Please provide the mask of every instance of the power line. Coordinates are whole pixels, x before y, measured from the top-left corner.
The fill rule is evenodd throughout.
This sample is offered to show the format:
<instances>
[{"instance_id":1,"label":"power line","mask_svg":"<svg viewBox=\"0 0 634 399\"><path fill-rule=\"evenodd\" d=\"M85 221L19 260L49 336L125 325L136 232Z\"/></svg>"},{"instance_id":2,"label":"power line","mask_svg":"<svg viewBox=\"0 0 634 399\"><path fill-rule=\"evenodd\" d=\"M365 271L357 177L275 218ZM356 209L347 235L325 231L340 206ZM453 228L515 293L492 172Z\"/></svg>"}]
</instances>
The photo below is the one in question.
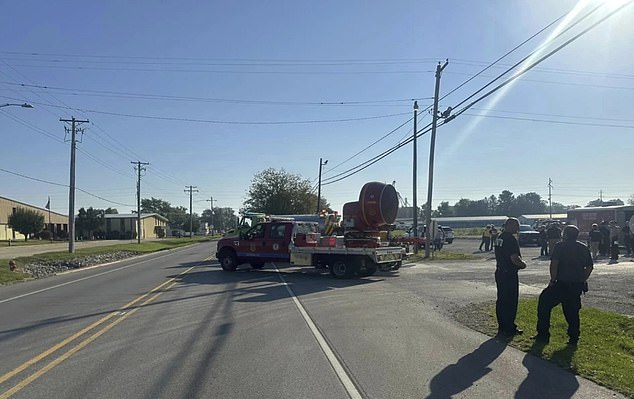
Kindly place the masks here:
<instances>
[{"instance_id":1,"label":"power line","mask_svg":"<svg viewBox=\"0 0 634 399\"><path fill-rule=\"evenodd\" d=\"M27 179L43 183L63 187L68 189L70 185L58 183L42 179L37 178L16 172L11 171L0 167L0 171L13 175ZM106 202L118 205L125 206L132 206L134 205L120 203L115 201L110 200L77 187L76 188L77 190L82 192L90 196L97 198Z\"/></svg>"},{"instance_id":2,"label":"power line","mask_svg":"<svg viewBox=\"0 0 634 399\"><path fill-rule=\"evenodd\" d=\"M253 121L249 122L243 121L231 121L213 120L192 118L170 117L121 113L93 110L60 106L48 103L32 102L33 104L58 108L72 109L90 113L104 114L109 115L145 119L203 123L218 124L241 125L279 125L302 124L329 123L334 123L381 119L399 116L408 115L410 113L397 113L364 117L321 120L278 121ZM12 98L5 96L0 96L0 98Z\"/></svg>"},{"instance_id":3,"label":"power line","mask_svg":"<svg viewBox=\"0 0 634 399\"><path fill-rule=\"evenodd\" d=\"M165 100L201 102L224 103L248 104L257 105L293 105L328 106L351 105L363 106L372 105L378 105L383 106L389 103L397 103L410 102L416 100L427 100L432 98L396 99L358 100L320 101L284 101L262 100L234 99L187 96L168 95L149 93L128 92L118 91L56 87L54 86L5 82L0 82L0 83L13 86L46 90L68 91L68 94L83 93L88 93L98 96L123 98Z\"/></svg>"},{"instance_id":4,"label":"power line","mask_svg":"<svg viewBox=\"0 0 634 399\"><path fill-rule=\"evenodd\" d=\"M551 43L590 16L604 5L601 3L560 32L547 43L541 45L510 67L487 84L469 96L453 107L454 110L481 92L508 73L532 57ZM528 68L515 74L512 78L518 77L529 70ZM537 65L535 64L531 66Z\"/></svg>"},{"instance_id":5,"label":"power line","mask_svg":"<svg viewBox=\"0 0 634 399\"><path fill-rule=\"evenodd\" d=\"M568 125L587 126L600 127L617 128L634 129L634 125L603 124L599 123L577 122L569 121L549 120L545 119L529 118L516 117L506 116L500 116L485 114L478 114L464 113L464 115L477 117L481 117L501 119L514 120L523 121L538 122L558 124Z\"/></svg>"},{"instance_id":6,"label":"power line","mask_svg":"<svg viewBox=\"0 0 634 399\"><path fill-rule=\"evenodd\" d=\"M508 56L540 34L549 28L567 15L569 13L565 13L551 22L534 34L513 48L481 70L471 77L443 96L440 100L444 99L470 82L474 79L479 76L484 72L493 67L500 61Z\"/></svg>"},{"instance_id":7,"label":"power line","mask_svg":"<svg viewBox=\"0 0 634 399\"><path fill-rule=\"evenodd\" d=\"M466 106L456 113L450 116L446 121L453 119L463 113L474 105L491 95L497 91L520 77L534 67L563 49L590 31L606 20L622 10L627 6L632 4L633 2L629 1L593 23L588 27L577 34L534 62L517 72L510 78L489 91ZM455 106L454 109L461 105L494 82L493 81L488 84ZM522 62L530 57L526 56L522 61ZM591 11L594 12L596 8ZM587 15L582 18L587 17Z\"/></svg>"}]
</instances>

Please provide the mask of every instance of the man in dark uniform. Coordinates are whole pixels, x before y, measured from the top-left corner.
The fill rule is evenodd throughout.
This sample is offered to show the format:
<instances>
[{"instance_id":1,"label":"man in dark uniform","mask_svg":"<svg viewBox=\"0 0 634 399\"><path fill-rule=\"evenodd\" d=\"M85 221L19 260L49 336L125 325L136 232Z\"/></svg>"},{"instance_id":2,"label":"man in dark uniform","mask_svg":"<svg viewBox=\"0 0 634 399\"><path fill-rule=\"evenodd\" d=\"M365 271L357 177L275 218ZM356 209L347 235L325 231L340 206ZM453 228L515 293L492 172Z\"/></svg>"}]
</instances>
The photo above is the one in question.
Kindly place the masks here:
<instances>
[{"instance_id":1,"label":"man in dark uniform","mask_svg":"<svg viewBox=\"0 0 634 399\"><path fill-rule=\"evenodd\" d=\"M494 244L495 248L496 265L495 278L497 289L496 314L498 323L498 335L509 337L517 334L521 334L524 332L516 327L515 322L517 311L519 292L518 270L526 267L525 262L521 258L520 249L517 240L513 235L519 231L519 221L515 218L510 218L505 221L503 233L498 236Z\"/></svg>"},{"instance_id":2,"label":"man in dark uniform","mask_svg":"<svg viewBox=\"0 0 634 399\"><path fill-rule=\"evenodd\" d=\"M581 307L581 295L586 286L586 282L593 269L593 261L587 246L577 240L579 229L573 225L569 225L564 229L563 240L556 245L551 255L550 272L550 281L548 287L543 290L539 297L538 308L537 335L533 338L546 344L549 340L550 317L552 309L560 303L562 306L564 315L568 324L569 345L577 345L580 333L579 311Z\"/></svg>"}]
</instances>

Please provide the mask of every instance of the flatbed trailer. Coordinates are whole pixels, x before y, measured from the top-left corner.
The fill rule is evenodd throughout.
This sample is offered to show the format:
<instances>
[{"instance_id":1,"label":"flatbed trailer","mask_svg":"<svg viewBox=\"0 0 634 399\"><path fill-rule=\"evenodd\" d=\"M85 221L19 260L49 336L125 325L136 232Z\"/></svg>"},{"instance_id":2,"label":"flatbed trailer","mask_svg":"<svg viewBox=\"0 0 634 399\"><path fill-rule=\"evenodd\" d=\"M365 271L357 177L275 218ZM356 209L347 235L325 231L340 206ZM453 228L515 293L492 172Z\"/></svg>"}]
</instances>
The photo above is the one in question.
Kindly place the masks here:
<instances>
[{"instance_id":1,"label":"flatbed trailer","mask_svg":"<svg viewBox=\"0 0 634 399\"><path fill-rule=\"evenodd\" d=\"M373 248L355 247L345 247L343 237L320 237L315 223L287 221L272 221L258 224L247 234L237 237L227 237L219 240L216 255L224 271L235 271L240 264L247 264L256 269L262 268L266 262L286 262L299 266L310 266L329 269L332 275L339 278L350 278L356 276L369 276L378 271L399 270L405 257L405 249L399 246L381 246Z\"/></svg>"}]
</instances>

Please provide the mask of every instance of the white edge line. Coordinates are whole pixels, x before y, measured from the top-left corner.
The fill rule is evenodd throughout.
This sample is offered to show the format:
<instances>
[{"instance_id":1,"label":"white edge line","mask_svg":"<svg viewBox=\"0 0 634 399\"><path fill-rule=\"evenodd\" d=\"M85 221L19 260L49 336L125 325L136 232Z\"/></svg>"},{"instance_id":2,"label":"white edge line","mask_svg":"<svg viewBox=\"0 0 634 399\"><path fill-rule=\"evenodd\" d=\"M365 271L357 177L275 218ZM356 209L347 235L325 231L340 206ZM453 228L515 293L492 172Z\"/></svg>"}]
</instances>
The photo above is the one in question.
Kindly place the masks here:
<instances>
[{"instance_id":1,"label":"white edge line","mask_svg":"<svg viewBox=\"0 0 634 399\"><path fill-rule=\"evenodd\" d=\"M8 302L22 298L51 290L79 282L89 279L97 277L114 272L132 267L142 263L155 260L172 254L175 252L171 252L162 255L155 258L149 259L134 263L130 265L124 266L106 271L93 275L84 277L74 280L52 286L23 294L13 297L2 300L0 300L0 304ZM123 259L117 262L122 262L127 260L131 260L133 258L126 258L128 259ZM88 268L81 268L77 270L88 270ZM98 266L105 266L106 264L101 265L95 265ZM59 275L68 274L66 273L62 273ZM116 262L112 262L108 264L116 263Z\"/></svg>"},{"instance_id":2,"label":"white edge line","mask_svg":"<svg viewBox=\"0 0 634 399\"><path fill-rule=\"evenodd\" d=\"M349 395L353 399L362 399L362 395L357 389L350 377L341 364L321 333L319 331L315 324L308 314L305 309L292 290L286 282L281 273L275 264L273 264L283 284L299 311L321 348L327 359Z\"/></svg>"}]
</instances>

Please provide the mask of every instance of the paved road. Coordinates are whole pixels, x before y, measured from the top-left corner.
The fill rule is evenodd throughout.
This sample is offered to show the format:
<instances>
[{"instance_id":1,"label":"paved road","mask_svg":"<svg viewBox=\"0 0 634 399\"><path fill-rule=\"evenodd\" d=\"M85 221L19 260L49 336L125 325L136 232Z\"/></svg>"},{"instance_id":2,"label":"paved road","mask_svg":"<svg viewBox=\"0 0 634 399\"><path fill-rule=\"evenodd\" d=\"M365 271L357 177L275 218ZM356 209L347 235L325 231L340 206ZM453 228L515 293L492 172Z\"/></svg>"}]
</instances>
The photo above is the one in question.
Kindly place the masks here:
<instances>
[{"instance_id":1,"label":"paved road","mask_svg":"<svg viewBox=\"0 0 634 399\"><path fill-rule=\"evenodd\" d=\"M411 265L394 274L384 274L357 280L338 280L311 270L269 265L258 271L223 272L211 257L215 243L202 244L89 270L82 270L42 280L0 288L0 398L87 398L213 398L442 398L457 397L480 398L612 398L621 396L462 326L447 316L437 304L447 287L427 283L428 270L445 266Z\"/></svg>"}]
</instances>

